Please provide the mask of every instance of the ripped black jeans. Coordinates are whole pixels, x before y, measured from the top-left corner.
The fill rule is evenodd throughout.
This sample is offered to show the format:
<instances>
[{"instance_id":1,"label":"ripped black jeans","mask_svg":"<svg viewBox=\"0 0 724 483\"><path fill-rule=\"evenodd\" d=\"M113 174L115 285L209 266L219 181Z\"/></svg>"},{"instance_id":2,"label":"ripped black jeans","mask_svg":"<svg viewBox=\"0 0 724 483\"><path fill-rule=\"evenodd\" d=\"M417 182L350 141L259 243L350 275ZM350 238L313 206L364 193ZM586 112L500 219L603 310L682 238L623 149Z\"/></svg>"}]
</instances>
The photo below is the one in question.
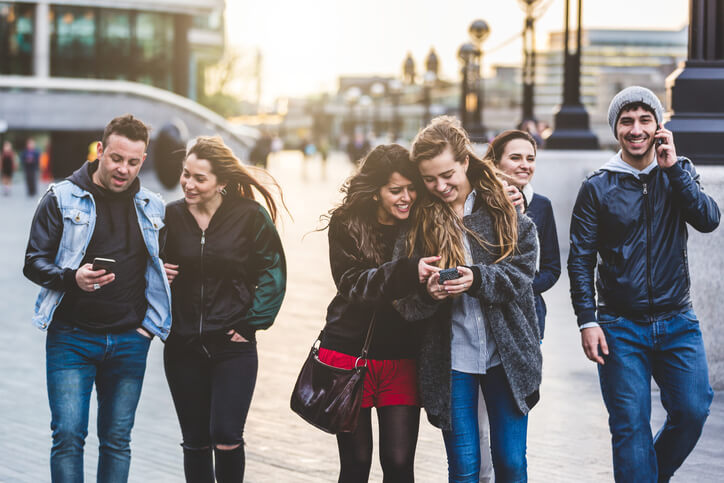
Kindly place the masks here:
<instances>
[{"instance_id":1,"label":"ripped black jeans","mask_svg":"<svg viewBox=\"0 0 724 483\"><path fill-rule=\"evenodd\" d=\"M170 337L164 349L164 362L166 375L183 435L184 469L187 482L203 483L216 481L220 483L240 483L243 479L245 462L243 432L255 385L258 368L256 342L232 342L227 334L213 334L189 341Z\"/></svg>"}]
</instances>

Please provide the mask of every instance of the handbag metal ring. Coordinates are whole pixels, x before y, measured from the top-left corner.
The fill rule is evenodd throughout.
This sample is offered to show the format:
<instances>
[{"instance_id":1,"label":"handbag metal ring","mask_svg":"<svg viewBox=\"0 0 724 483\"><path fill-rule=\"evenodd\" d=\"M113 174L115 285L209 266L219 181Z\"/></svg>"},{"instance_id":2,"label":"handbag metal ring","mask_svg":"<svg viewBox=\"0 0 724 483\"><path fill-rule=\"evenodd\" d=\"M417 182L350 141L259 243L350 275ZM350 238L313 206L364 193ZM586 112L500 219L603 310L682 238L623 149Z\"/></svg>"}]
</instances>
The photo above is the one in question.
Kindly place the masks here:
<instances>
[{"instance_id":1,"label":"handbag metal ring","mask_svg":"<svg viewBox=\"0 0 724 483\"><path fill-rule=\"evenodd\" d=\"M355 362L354 367L354 369L357 369L358 367L358 363L362 358L363 357L358 357ZM367 367L367 359L364 359L364 367Z\"/></svg>"}]
</instances>

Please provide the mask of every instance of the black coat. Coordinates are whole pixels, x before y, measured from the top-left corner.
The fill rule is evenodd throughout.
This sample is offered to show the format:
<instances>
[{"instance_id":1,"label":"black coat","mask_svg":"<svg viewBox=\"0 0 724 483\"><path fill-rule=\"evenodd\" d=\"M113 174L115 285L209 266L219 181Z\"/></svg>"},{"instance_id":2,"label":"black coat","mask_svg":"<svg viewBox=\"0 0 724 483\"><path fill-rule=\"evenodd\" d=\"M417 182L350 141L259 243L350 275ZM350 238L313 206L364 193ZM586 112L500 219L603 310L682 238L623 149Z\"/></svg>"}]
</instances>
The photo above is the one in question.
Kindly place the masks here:
<instances>
[{"instance_id":1,"label":"black coat","mask_svg":"<svg viewBox=\"0 0 724 483\"><path fill-rule=\"evenodd\" d=\"M329 252L332 275L338 291L328 308L326 322L321 341L322 347L355 356L360 354L368 328L374 313L376 320L368 356L373 359L394 359L415 358L418 346L417 337L419 326L405 321L391 305L392 301L405 296L418 289L417 261L403 256L392 261L392 252L399 227L374 224L370 229L377 230L381 240L384 263L379 265L364 259L357 242L343 223L333 216L329 226Z\"/></svg>"},{"instance_id":2,"label":"black coat","mask_svg":"<svg viewBox=\"0 0 724 483\"><path fill-rule=\"evenodd\" d=\"M700 232L711 232L719 225L720 211L715 201L704 193L699 183L699 176L690 160L680 157L677 163L666 169L656 167L648 174L637 178L631 174L603 169L595 172L582 184L573 211L571 225L571 242L568 266L573 304L580 325L597 320L595 310L635 320L650 320L681 311L690 306L690 284L687 255L687 223ZM598 273L594 290L594 270Z\"/></svg>"},{"instance_id":3,"label":"black coat","mask_svg":"<svg viewBox=\"0 0 724 483\"><path fill-rule=\"evenodd\" d=\"M173 317L171 337L192 337L208 333L221 333L233 329L249 340L254 339L255 330L268 328L273 322L280 308L286 290L286 262L280 239L272 221L264 208L253 200L226 197L203 233L182 199L169 204L166 209L166 241L162 256L165 262L179 265L179 273L171 285Z\"/></svg>"}]
</instances>

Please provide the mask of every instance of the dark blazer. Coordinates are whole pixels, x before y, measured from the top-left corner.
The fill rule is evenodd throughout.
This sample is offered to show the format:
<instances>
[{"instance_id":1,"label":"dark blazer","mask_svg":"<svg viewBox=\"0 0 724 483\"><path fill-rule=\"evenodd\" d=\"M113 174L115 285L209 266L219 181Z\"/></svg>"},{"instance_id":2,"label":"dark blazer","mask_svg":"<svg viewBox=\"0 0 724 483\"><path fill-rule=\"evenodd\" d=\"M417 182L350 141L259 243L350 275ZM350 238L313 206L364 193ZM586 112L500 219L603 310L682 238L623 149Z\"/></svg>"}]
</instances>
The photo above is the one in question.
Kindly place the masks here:
<instances>
[{"instance_id":1,"label":"dark blazer","mask_svg":"<svg viewBox=\"0 0 724 483\"><path fill-rule=\"evenodd\" d=\"M539 268L533 281L533 289L535 298L536 310L541 340L544 336L545 320L547 309L541 294L551 288L556 283L560 276L561 270L560 254L555 221L551 201L546 197L535 193L527 208L526 213L536 225L540 248L540 257Z\"/></svg>"}]
</instances>

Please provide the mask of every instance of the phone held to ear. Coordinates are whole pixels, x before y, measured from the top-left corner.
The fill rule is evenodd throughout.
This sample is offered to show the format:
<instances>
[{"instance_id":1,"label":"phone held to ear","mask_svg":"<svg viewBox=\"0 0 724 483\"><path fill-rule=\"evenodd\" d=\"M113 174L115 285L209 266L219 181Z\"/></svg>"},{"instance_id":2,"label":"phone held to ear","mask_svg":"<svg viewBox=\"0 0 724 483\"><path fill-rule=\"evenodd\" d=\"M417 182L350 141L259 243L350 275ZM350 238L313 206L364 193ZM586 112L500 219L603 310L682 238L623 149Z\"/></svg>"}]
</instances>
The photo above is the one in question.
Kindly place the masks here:
<instances>
[{"instance_id":1,"label":"phone held to ear","mask_svg":"<svg viewBox=\"0 0 724 483\"><path fill-rule=\"evenodd\" d=\"M113 273L113 265L117 262L113 259L96 257L93 261L92 268L95 271L105 269L107 273Z\"/></svg>"},{"instance_id":2,"label":"phone held to ear","mask_svg":"<svg viewBox=\"0 0 724 483\"><path fill-rule=\"evenodd\" d=\"M457 268L453 267L454 268L450 268L444 269L439 271L439 282L442 283L449 280L453 280L461 277L460 273L458 272Z\"/></svg>"}]
</instances>

